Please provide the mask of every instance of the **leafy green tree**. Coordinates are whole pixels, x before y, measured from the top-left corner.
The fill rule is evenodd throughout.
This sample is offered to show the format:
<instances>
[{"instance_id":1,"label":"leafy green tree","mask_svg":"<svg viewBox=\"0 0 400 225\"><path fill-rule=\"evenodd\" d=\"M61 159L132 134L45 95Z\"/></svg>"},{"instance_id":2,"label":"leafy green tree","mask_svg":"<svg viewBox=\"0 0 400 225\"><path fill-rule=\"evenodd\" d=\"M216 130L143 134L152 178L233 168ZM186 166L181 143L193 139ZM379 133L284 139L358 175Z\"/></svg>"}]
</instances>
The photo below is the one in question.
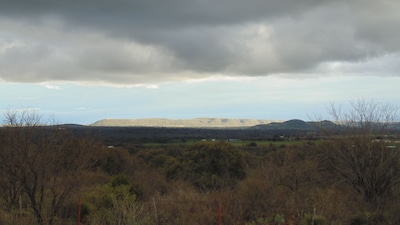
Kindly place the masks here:
<instances>
[{"instance_id":1,"label":"leafy green tree","mask_svg":"<svg viewBox=\"0 0 400 225\"><path fill-rule=\"evenodd\" d=\"M84 199L85 205L89 210L89 213L85 221L90 224L117 225L128 225L143 224L139 222L143 221L144 209L142 205L136 201L136 196L131 185L127 177L122 175L118 175L110 182L103 185L99 185L85 195Z\"/></svg>"}]
</instances>

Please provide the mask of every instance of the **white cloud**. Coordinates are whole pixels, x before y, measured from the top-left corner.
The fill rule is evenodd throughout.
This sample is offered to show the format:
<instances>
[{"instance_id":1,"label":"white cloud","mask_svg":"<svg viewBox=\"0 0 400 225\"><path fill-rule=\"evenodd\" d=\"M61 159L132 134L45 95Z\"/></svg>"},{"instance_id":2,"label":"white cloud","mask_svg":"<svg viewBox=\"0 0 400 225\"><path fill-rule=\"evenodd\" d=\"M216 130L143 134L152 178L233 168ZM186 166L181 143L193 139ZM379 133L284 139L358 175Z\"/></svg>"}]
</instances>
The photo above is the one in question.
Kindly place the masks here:
<instances>
[{"instance_id":1,"label":"white cloud","mask_svg":"<svg viewBox=\"0 0 400 225\"><path fill-rule=\"evenodd\" d=\"M73 110L75 111L85 111L89 109L86 107L78 107Z\"/></svg>"},{"instance_id":2,"label":"white cloud","mask_svg":"<svg viewBox=\"0 0 400 225\"><path fill-rule=\"evenodd\" d=\"M59 86L55 84L44 82L40 84L46 88L55 90L59 90L63 89Z\"/></svg>"},{"instance_id":3,"label":"white cloud","mask_svg":"<svg viewBox=\"0 0 400 225\"><path fill-rule=\"evenodd\" d=\"M321 64L317 69L318 73L343 75L364 76L399 76L400 64L397 62L400 62L400 53L394 53L392 54L385 54L380 56L367 58L363 60L352 62L341 61L333 62L329 62Z\"/></svg>"}]
</instances>

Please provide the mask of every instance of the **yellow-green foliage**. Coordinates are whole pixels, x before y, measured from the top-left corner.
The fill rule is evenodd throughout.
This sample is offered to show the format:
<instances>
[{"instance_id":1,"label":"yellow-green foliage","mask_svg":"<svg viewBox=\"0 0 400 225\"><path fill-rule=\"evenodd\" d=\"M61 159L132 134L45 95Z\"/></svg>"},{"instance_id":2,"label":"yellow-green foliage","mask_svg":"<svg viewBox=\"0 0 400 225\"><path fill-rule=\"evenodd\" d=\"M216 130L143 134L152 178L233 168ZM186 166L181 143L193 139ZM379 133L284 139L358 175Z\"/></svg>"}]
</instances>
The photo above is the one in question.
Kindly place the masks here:
<instances>
[{"instance_id":1,"label":"yellow-green foliage","mask_svg":"<svg viewBox=\"0 0 400 225\"><path fill-rule=\"evenodd\" d=\"M110 224L114 225L137 224L143 208L140 204L136 202L136 197L134 193L132 193L132 188L127 181L120 177L116 177L112 182L102 185L97 186L95 189L85 195L84 201L89 210L89 214L86 219L91 224L106 225Z\"/></svg>"}]
</instances>

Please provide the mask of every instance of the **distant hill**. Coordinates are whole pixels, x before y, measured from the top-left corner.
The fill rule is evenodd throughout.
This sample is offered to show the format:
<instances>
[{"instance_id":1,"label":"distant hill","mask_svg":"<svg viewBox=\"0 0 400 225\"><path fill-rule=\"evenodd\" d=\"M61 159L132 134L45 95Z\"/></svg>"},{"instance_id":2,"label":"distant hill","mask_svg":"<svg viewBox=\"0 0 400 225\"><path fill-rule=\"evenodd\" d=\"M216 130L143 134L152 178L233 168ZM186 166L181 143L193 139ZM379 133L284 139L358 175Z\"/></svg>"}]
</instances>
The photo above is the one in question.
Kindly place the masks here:
<instances>
[{"instance_id":1,"label":"distant hill","mask_svg":"<svg viewBox=\"0 0 400 225\"><path fill-rule=\"evenodd\" d=\"M290 120L282 122L274 122L267 124L262 124L252 127L252 129L275 130L299 130L303 131L324 130L331 130L331 132L334 128L336 131L343 131L349 128L351 128L344 125L339 125L327 120L319 121L312 121L306 122L301 120L293 119L294 120ZM400 130L400 123L391 123L386 127L390 130ZM376 127L383 126L381 125L377 124Z\"/></svg>"},{"instance_id":2,"label":"distant hill","mask_svg":"<svg viewBox=\"0 0 400 225\"><path fill-rule=\"evenodd\" d=\"M188 127L201 128L199 127L208 128L232 128L247 127L251 127L262 124L268 124L279 121L275 120L268 120L246 119L218 118L205 118L183 119L174 119L152 118L147 119L106 119L100 120L90 125L91 126L126 127L130 127L134 126L139 127Z\"/></svg>"},{"instance_id":3,"label":"distant hill","mask_svg":"<svg viewBox=\"0 0 400 225\"><path fill-rule=\"evenodd\" d=\"M330 121L309 122L306 122L302 120L295 119L282 122L274 122L267 124L255 125L257 126L252 127L253 129L274 130L295 130L310 131L314 130L318 128L321 129L328 128L330 129L336 127L337 125Z\"/></svg>"}]
</instances>

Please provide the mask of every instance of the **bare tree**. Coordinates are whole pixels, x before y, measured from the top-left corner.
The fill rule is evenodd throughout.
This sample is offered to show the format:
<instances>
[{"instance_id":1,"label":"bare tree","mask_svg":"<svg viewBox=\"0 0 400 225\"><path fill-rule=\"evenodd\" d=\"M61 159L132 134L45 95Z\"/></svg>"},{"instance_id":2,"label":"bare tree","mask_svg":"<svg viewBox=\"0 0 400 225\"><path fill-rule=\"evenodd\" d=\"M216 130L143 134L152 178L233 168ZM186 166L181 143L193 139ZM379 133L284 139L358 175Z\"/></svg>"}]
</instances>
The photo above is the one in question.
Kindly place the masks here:
<instances>
[{"instance_id":1,"label":"bare tree","mask_svg":"<svg viewBox=\"0 0 400 225\"><path fill-rule=\"evenodd\" d=\"M342 138L327 142L323 146L322 152L325 160L325 166L337 181L345 183L355 190L365 202L376 208L383 206L387 200L390 200L394 193L400 182L400 153L395 149L387 148L386 144L381 142L372 142L370 138L360 137L354 137L352 138Z\"/></svg>"},{"instance_id":2,"label":"bare tree","mask_svg":"<svg viewBox=\"0 0 400 225\"><path fill-rule=\"evenodd\" d=\"M27 169L27 165L22 162L23 158L22 156L27 154L30 145L29 140L34 134L33 127L39 126L40 121L40 117L32 111L27 110L22 112L12 111L8 111L5 115L5 125L1 130L1 135L0 166L0 184L2 197L8 209L13 209L18 206L19 197L22 193L22 187L21 178Z\"/></svg>"},{"instance_id":3,"label":"bare tree","mask_svg":"<svg viewBox=\"0 0 400 225\"><path fill-rule=\"evenodd\" d=\"M394 105L377 102L373 100L367 100L363 98L358 98L357 100L351 101L347 110L343 110L341 106L338 106L333 103L332 102L328 108L328 112L336 124L344 126L347 130L353 132L351 133L359 135L362 134L382 134L388 130L390 124L398 120L398 107Z\"/></svg>"},{"instance_id":4,"label":"bare tree","mask_svg":"<svg viewBox=\"0 0 400 225\"><path fill-rule=\"evenodd\" d=\"M56 216L67 197L73 190L79 186L79 181L81 177L81 172L91 167L96 150L101 147L97 142L90 138L86 137L77 137L73 135L64 128L57 126L46 126L42 124L39 116L31 111L25 111L21 113L13 112L6 114L6 125L2 130L2 144L0 147L0 161L2 177L0 181L3 193L3 197L10 206L16 206L17 196L22 195L26 196L29 200L29 205L34 213L38 224L54 224Z\"/></svg>"},{"instance_id":5,"label":"bare tree","mask_svg":"<svg viewBox=\"0 0 400 225\"><path fill-rule=\"evenodd\" d=\"M330 113L337 122L342 125L343 129L350 132L332 138L321 146L320 151L320 155L323 167L332 175L336 183L341 183L346 184L357 193L364 202L369 206L369 210L377 211L383 209L394 195L396 189L400 183L400 151L388 147L389 143L387 141L375 139L376 135L384 135L389 132L388 128L391 123L396 122L397 110L395 106L378 103L361 99L350 103L350 110L345 112L331 103Z\"/></svg>"}]
</instances>

